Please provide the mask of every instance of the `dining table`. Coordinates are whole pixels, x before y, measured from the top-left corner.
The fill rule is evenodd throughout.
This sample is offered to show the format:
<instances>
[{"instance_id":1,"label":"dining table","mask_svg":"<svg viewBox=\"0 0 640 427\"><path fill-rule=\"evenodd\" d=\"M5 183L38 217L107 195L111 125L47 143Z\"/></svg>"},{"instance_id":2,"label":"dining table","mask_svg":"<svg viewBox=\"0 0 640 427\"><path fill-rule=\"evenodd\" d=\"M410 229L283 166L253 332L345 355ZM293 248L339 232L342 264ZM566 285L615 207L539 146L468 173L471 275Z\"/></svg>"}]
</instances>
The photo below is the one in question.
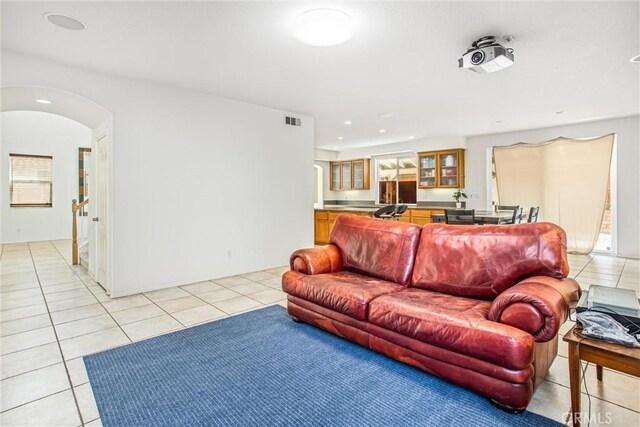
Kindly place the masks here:
<instances>
[{"instance_id":1,"label":"dining table","mask_svg":"<svg viewBox=\"0 0 640 427\"><path fill-rule=\"evenodd\" d=\"M496 211L498 212L487 210L475 210L475 224L485 225L490 224L496 225L503 224L510 224L513 217L513 211ZM445 217L444 213L442 214L432 214L431 219L433 223L445 223Z\"/></svg>"}]
</instances>

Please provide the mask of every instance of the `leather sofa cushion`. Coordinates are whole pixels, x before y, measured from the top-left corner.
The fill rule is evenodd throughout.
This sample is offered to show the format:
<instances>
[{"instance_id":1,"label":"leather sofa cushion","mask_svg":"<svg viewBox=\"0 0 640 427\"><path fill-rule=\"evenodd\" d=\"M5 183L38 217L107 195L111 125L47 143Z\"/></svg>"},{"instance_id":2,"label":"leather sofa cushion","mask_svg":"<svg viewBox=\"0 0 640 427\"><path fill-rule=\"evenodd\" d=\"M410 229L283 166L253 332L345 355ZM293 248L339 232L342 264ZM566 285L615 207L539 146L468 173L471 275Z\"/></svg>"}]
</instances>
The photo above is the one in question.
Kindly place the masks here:
<instances>
[{"instance_id":1,"label":"leather sofa cushion","mask_svg":"<svg viewBox=\"0 0 640 427\"><path fill-rule=\"evenodd\" d=\"M422 228L412 224L368 218L354 215L344 214L337 217L328 240L339 248L341 255L343 269L394 282L407 286L409 283Z\"/></svg>"},{"instance_id":2,"label":"leather sofa cushion","mask_svg":"<svg viewBox=\"0 0 640 427\"><path fill-rule=\"evenodd\" d=\"M526 369L532 362L534 339L530 334L510 326L487 320L487 314L491 306L490 302L449 295L412 288L408 288L396 293L379 296L369 304L369 321L378 326L435 346L482 360L510 369L519 370Z\"/></svg>"},{"instance_id":3,"label":"leather sofa cushion","mask_svg":"<svg viewBox=\"0 0 640 427\"><path fill-rule=\"evenodd\" d=\"M369 302L378 296L404 289L404 287L395 283L364 276L357 273L343 271L329 274L307 275L292 271L284 273L283 280L283 289L286 293L314 303L326 308L339 312L359 320L366 320Z\"/></svg>"},{"instance_id":4,"label":"leather sofa cushion","mask_svg":"<svg viewBox=\"0 0 640 427\"><path fill-rule=\"evenodd\" d=\"M566 257L566 237L562 228L550 223L532 223L515 225L479 226L431 224L426 225L423 230L412 276L412 286L424 289L455 295L492 299L524 278L537 275L559 278L567 277L568 265Z\"/></svg>"}]
</instances>

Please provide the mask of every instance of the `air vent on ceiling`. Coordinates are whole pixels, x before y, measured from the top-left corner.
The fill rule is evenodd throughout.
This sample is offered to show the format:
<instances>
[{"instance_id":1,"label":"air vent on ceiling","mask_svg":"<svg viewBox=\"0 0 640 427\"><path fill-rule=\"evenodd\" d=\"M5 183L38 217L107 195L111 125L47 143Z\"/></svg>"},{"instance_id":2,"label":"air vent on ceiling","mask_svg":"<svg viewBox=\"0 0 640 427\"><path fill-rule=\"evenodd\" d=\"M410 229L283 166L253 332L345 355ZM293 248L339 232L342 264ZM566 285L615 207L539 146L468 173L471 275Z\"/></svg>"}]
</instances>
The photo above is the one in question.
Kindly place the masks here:
<instances>
[{"instance_id":1,"label":"air vent on ceiling","mask_svg":"<svg viewBox=\"0 0 640 427\"><path fill-rule=\"evenodd\" d=\"M301 126L301 119L299 118L289 116L285 116L285 123L286 125L297 126Z\"/></svg>"}]
</instances>

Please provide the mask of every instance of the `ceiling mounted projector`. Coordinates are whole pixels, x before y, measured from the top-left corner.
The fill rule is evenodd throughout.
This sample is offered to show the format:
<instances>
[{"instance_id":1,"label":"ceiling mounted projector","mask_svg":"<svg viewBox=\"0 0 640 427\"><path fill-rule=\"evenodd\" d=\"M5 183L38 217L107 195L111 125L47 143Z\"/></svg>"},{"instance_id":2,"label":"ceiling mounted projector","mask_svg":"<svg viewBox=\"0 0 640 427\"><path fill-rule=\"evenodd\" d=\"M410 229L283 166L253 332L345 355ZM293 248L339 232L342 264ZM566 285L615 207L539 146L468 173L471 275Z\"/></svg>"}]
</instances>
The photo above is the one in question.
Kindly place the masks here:
<instances>
[{"instance_id":1,"label":"ceiling mounted projector","mask_svg":"<svg viewBox=\"0 0 640 427\"><path fill-rule=\"evenodd\" d=\"M514 64L514 60L513 49L504 47L496 42L494 36L485 36L472 43L471 47L459 60L459 68L465 68L478 73L489 73L501 70ZM513 37L509 36L504 39L510 42Z\"/></svg>"}]
</instances>

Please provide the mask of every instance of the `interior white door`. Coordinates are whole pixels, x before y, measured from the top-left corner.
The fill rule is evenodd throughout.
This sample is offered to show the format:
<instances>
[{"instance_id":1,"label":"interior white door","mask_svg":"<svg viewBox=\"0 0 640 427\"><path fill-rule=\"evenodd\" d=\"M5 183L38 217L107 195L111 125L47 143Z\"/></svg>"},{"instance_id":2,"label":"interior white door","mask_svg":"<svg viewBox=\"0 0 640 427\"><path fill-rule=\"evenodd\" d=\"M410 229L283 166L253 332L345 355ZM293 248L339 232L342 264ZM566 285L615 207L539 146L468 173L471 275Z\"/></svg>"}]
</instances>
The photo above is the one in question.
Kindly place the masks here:
<instances>
[{"instance_id":1,"label":"interior white door","mask_svg":"<svg viewBox=\"0 0 640 427\"><path fill-rule=\"evenodd\" d=\"M107 241L107 137L105 134L96 141L97 157L95 177L97 185L95 210L96 214L96 242L96 279L105 289L109 290L106 269Z\"/></svg>"}]
</instances>

